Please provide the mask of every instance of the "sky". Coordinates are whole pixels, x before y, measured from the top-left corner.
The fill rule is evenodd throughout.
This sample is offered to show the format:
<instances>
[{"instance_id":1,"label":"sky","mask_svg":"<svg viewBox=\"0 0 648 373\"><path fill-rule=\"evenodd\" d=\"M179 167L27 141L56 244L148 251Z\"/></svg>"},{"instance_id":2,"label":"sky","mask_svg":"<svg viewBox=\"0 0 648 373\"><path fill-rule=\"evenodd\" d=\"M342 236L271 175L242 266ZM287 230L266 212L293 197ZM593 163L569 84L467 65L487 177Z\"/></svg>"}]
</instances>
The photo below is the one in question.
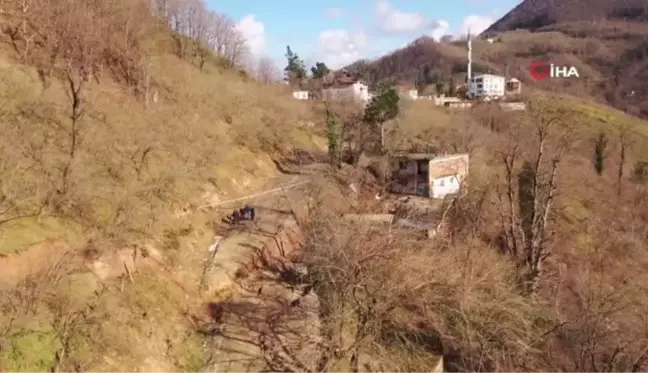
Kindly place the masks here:
<instances>
[{"instance_id":1,"label":"sky","mask_svg":"<svg viewBox=\"0 0 648 373\"><path fill-rule=\"evenodd\" d=\"M260 1L240 0L206 0L210 9L227 15L237 22L237 27L246 38L252 58L271 57L282 70L286 63L285 56L287 44L310 67L320 60L335 70L363 58L373 59L405 46L418 37L425 35L437 38L449 34L457 36L468 33L479 33L518 4L520 0L333 0L327 2L287 0Z\"/></svg>"}]
</instances>

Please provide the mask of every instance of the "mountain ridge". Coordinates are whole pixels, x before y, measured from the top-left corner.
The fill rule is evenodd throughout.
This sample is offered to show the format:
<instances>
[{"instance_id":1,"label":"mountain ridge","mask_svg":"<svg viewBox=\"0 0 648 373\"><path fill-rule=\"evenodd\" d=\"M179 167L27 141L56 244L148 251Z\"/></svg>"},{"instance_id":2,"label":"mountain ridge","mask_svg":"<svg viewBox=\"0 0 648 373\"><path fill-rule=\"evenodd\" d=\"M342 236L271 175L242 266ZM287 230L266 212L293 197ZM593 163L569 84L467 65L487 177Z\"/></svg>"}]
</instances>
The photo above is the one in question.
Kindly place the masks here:
<instances>
[{"instance_id":1,"label":"mountain ridge","mask_svg":"<svg viewBox=\"0 0 648 373\"><path fill-rule=\"evenodd\" d=\"M518 78L527 86L550 91L559 91L609 105L637 116L648 118L648 90L642 82L648 79L648 2L640 0L585 1L581 0L568 1L560 0L545 1L535 0L525 0L492 25L473 41L473 72L504 74ZM426 87L442 84L459 83L465 80L467 65L466 45L464 41L440 42L424 37L416 40L405 47L372 61L359 61L346 68L373 84L384 79L397 83L405 82L419 86L427 93L434 90ZM574 66L579 70L581 77L577 80L560 79L537 81L530 76L528 67L533 60L547 60L559 65ZM484 39L494 37L495 41L491 43Z\"/></svg>"},{"instance_id":2,"label":"mountain ridge","mask_svg":"<svg viewBox=\"0 0 648 373\"><path fill-rule=\"evenodd\" d=\"M534 31L550 25L578 21L608 21L612 20L631 21L646 21L648 17L648 2L640 0L525 0L494 23L480 35L487 36L500 32L513 31L517 29L523 29Z\"/></svg>"}]
</instances>

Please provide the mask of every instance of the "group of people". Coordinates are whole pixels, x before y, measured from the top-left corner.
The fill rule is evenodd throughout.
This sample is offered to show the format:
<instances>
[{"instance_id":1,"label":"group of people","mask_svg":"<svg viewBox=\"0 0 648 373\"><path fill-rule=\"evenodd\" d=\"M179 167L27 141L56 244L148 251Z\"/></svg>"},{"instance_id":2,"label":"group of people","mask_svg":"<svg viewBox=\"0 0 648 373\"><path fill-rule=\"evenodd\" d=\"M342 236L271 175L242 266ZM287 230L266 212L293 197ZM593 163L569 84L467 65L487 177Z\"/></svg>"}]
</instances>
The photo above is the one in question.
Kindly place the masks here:
<instances>
[{"instance_id":1,"label":"group of people","mask_svg":"<svg viewBox=\"0 0 648 373\"><path fill-rule=\"evenodd\" d=\"M255 209L246 204L245 206L239 209L233 211L229 218L230 224L237 224L243 220L247 220L254 221L255 219Z\"/></svg>"}]
</instances>

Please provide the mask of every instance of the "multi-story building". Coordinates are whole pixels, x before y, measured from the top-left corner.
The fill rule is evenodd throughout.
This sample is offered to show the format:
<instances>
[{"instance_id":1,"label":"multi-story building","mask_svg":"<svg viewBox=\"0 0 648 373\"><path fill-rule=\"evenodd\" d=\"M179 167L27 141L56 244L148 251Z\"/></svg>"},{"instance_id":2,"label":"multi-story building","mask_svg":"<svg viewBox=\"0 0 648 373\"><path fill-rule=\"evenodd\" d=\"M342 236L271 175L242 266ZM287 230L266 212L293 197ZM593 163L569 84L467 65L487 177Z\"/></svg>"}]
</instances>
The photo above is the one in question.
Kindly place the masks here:
<instances>
[{"instance_id":1,"label":"multi-story building","mask_svg":"<svg viewBox=\"0 0 648 373\"><path fill-rule=\"evenodd\" d=\"M498 99L505 96L506 81L505 77L496 75L486 74L481 74L473 77L468 81L468 90L467 94L470 99Z\"/></svg>"}]
</instances>

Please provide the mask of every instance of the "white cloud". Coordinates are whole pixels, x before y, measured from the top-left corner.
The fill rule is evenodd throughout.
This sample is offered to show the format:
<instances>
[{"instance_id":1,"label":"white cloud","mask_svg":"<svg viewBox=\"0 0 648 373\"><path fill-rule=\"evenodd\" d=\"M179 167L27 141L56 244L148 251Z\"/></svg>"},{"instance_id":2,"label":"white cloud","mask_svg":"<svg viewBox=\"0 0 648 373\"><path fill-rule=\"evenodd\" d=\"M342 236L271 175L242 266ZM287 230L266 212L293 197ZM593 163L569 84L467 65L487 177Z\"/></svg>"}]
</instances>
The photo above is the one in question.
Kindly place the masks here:
<instances>
[{"instance_id":1,"label":"white cloud","mask_svg":"<svg viewBox=\"0 0 648 373\"><path fill-rule=\"evenodd\" d=\"M459 36L467 35L469 31L473 35L478 35L484 31L496 21L491 17L472 14L465 17L463 22L459 30Z\"/></svg>"},{"instance_id":2,"label":"white cloud","mask_svg":"<svg viewBox=\"0 0 648 373\"><path fill-rule=\"evenodd\" d=\"M324 11L324 12L327 17L334 18L338 18L343 16L344 14L344 10L340 8L326 8Z\"/></svg>"},{"instance_id":3,"label":"white cloud","mask_svg":"<svg viewBox=\"0 0 648 373\"><path fill-rule=\"evenodd\" d=\"M264 23L256 19L256 17L253 13L242 18L236 25L236 29L243 35L246 40L246 43L252 55L259 56L266 50L266 39Z\"/></svg>"},{"instance_id":4,"label":"white cloud","mask_svg":"<svg viewBox=\"0 0 648 373\"><path fill-rule=\"evenodd\" d=\"M376 0L375 5L376 26L379 33L370 33L372 40L379 39L383 36L399 36L409 38L417 37L423 34L427 35L438 41L445 35L459 36L464 35L469 31L474 35L481 33L495 21L496 15L485 16L473 14L466 16L458 29L456 24L452 27L447 20L431 18L422 13L400 10L387 0ZM322 31L319 35L318 52L314 55L314 60L325 62L330 68L335 69L342 67L366 57L372 48L368 48L368 35L362 32L353 33L342 29ZM337 17L342 15L342 10L338 8L325 8L326 16ZM381 57L378 52L374 57Z\"/></svg>"},{"instance_id":5,"label":"white cloud","mask_svg":"<svg viewBox=\"0 0 648 373\"><path fill-rule=\"evenodd\" d=\"M319 51L318 55L319 59L327 64L330 68L337 69L356 61L364 56L365 49L368 43L368 39L366 34L362 32L350 33L347 30L335 29L322 31L319 35Z\"/></svg>"},{"instance_id":6,"label":"white cloud","mask_svg":"<svg viewBox=\"0 0 648 373\"><path fill-rule=\"evenodd\" d=\"M439 20L437 26L433 30L428 33L428 35L438 41L444 36L452 33L450 29L450 25L448 21L444 20Z\"/></svg>"},{"instance_id":7,"label":"white cloud","mask_svg":"<svg viewBox=\"0 0 648 373\"><path fill-rule=\"evenodd\" d=\"M378 18L378 25L381 31L394 34L413 34L425 32L430 32L438 27L438 21L430 19L420 13L412 12L405 12L397 9L386 0L380 0L376 2L376 11Z\"/></svg>"}]
</instances>

